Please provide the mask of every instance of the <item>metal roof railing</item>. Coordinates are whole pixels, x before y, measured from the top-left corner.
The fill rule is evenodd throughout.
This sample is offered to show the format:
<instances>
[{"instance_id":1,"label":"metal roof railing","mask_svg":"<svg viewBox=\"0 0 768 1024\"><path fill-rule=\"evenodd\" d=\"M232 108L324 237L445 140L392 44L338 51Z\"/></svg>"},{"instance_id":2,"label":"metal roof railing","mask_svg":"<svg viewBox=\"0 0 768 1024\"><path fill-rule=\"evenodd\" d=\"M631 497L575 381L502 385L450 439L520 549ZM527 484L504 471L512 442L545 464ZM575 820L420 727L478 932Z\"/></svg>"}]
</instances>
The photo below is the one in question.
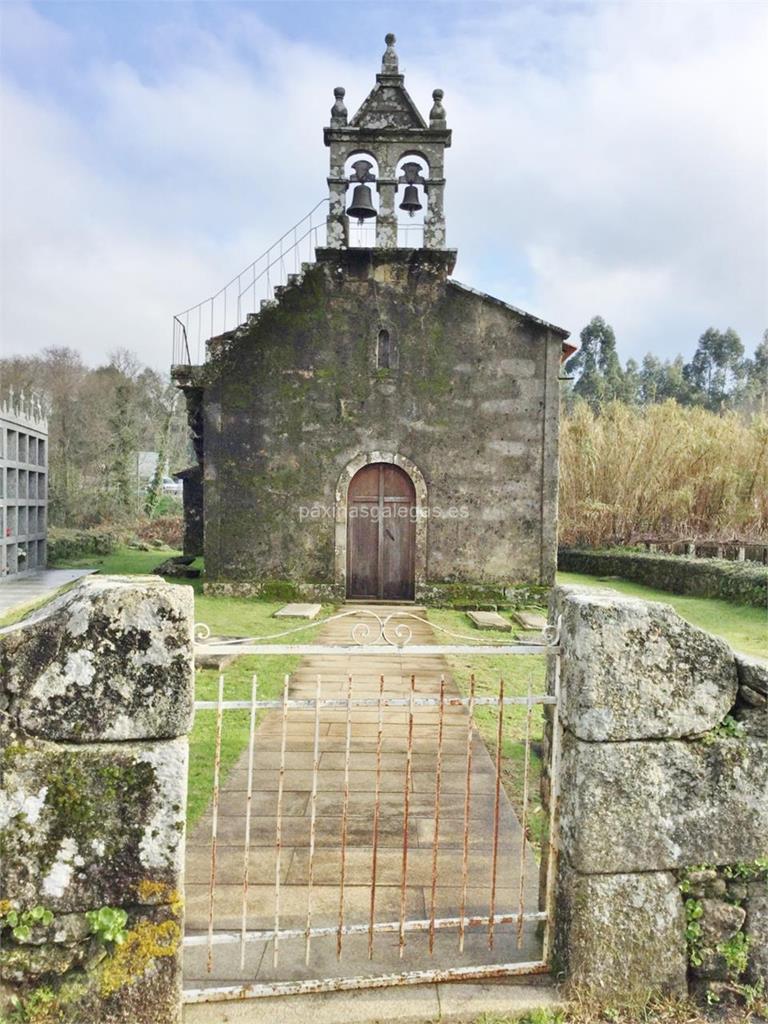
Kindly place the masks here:
<instances>
[{"instance_id":1,"label":"metal roof railing","mask_svg":"<svg viewBox=\"0 0 768 1024\"><path fill-rule=\"evenodd\" d=\"M272 298L274 287L285 284L289 273L299 273L303 262L312 262L315 248L325 241L325 213L317 217L317 211L328 203L328 199L323 197L309 212L215 294L173 316L173 340L172 361L174 365L186 365L199 364L205 360L205 342L237 327L244 322L249 313L258 312L261 301Z\"/></svg>"}]
</instances>

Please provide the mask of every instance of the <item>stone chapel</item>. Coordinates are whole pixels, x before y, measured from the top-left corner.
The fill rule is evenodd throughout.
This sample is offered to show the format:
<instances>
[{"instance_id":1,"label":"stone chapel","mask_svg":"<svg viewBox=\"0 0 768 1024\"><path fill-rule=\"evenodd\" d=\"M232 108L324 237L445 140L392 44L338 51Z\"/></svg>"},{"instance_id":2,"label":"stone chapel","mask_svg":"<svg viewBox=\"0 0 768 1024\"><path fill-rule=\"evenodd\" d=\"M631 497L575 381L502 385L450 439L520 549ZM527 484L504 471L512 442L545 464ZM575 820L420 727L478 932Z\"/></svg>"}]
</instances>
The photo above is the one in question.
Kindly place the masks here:
<instances>
[{"instance_id":1,"label":"stone chapel","mask_svg":"<svg viewBox=\"0 0 768 1024\"><path fill-rule=\"evenodd\" d=\"M206 589L215 592L390 601L499 600L506 589L522 583L552 583L555 574L557 537L559 385L560 362L574 351L567 331L452 278L457 252L447 247L444 213L445 151L452 143L439 88L426 121L407 92L391 34L374 88L351 119L339 87L323 139L330 152L329 195L325 244L315 249L315 257L237 328L208 339L205 362L176 361L172 377L185 393L197 462L184 472L186 553L205 554Z\"/></svg>"}]
</instances>

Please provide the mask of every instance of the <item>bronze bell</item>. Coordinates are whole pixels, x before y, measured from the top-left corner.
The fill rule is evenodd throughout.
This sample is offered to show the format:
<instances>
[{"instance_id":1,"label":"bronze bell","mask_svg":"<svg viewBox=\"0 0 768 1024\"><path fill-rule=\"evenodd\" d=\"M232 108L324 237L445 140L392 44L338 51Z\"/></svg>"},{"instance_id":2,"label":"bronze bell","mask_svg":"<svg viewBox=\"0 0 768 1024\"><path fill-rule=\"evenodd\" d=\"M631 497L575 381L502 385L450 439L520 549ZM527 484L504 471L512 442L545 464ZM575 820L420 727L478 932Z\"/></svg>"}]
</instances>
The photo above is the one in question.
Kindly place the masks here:
<instances>
[{"instance_id":1,"label":"bronze bell","mask_svg":"<svg viewBox=\"0 0 768 1024\"><path fill-rule=\"evenodd\" d=\"M377 215L377 211L372 202L371 190L369 186L364 184L359 184L355 186L351 203L346 212L349 217L357 218L358 223L362 223L367 218L373 217Z\"/></svg>"},{"instance_id":2,"label":"bronze bell","mask_svg":"<svg viewBox=\"0 0 768 1024\"><path fill-rule=\"evenodd\" d=\"M405 186L403 200L399 208L408 212L412 218L417 210L422 209L422 205L419 200L417 187L413 184L409 184Z\"/></svg>"}]
</instances>

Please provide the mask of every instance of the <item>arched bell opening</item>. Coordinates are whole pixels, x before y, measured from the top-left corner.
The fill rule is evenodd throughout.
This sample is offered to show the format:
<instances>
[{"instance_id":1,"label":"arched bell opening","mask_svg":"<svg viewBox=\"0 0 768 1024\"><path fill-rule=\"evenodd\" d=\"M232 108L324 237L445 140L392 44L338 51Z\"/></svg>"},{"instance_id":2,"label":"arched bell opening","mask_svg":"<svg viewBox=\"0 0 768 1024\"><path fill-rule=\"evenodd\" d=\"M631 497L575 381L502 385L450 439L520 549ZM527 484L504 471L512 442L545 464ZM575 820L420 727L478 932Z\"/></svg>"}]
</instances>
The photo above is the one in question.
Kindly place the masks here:
<instances>
[{"instance_id":1,"label":"arched bell opening","mask_svg":"<svg viewBox=\"0 0 768 1024\"><path fill-rule=\"evenodd\" d=\"M422 248L424 243L424 222L428 202L426 184L429 174L429 166L426 160L418 154L406 154L397 162L396 177L398 184L395 203L398 229L398 247L413 248Z\"/></svg>"},{"instance_id":2,"label":"arched bell opening","mask_svg":"<svg viewBox=\"0 0 768 1024\"><path fill-rule=\"evenodd\" d=\"M378 166L375 158L365 152L355 152L348 156L344 166L344 176L348 180L346 213L348 220L348 243L350 247L373 248L376 243L376 226L380 202L376 184L378 177Z\"/></svg>"}]
</instances>

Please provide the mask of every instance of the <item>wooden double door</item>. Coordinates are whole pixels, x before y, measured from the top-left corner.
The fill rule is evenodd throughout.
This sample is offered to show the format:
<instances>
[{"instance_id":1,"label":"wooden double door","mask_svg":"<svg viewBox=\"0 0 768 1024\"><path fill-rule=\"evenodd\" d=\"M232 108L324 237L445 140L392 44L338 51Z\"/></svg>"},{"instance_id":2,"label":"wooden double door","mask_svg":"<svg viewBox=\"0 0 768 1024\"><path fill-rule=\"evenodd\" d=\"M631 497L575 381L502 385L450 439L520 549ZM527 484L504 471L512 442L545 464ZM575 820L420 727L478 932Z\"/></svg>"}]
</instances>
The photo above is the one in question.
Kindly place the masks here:
<instances>
[{"instance_id":1,"label":"wooden double door","mask_svg":"<svg viewBox=\"0 0 768 1024\"><path fill-rule=\"evenodd\" d=\"M384 463L372 463L359 470L350 483L348 495L347 524L347 597L354 598L389 600L413 600L414 594L415 517L416 511L414 486L409 476L397 466Z\"/></svg>"}]
</instances>

